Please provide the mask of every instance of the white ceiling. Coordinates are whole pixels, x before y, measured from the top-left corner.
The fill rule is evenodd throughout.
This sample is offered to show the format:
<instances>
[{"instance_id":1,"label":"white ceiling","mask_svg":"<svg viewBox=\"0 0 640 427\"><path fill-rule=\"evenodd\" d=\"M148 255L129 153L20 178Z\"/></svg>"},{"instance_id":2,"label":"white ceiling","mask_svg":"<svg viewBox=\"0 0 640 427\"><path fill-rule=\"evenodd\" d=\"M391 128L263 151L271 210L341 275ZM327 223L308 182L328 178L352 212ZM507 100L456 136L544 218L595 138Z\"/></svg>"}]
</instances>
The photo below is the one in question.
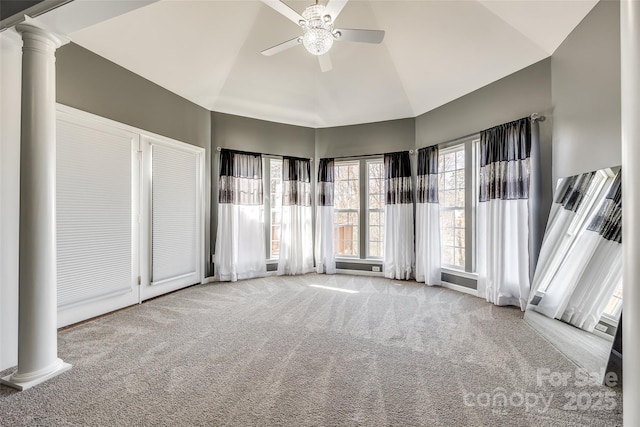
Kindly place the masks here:
<instances>
[{"instance_id":1,"label":"white ceiling","mask_svg":"<svg viewBox=\"0 0 640 427\"><path fill-rule=\"evenodd\" d=\"M296 25L257 0L233 1L203 0L161 0L70 34L72 41L210 110L315 128L362 123L417 116L550 56L567 36L596 4L597 0L539 1L514 0L506 1L489 0L397 1L350 0L338 18L336 27L386 30L386 37L381 45L336 42L330 52L334 70L322 74L316 58L299 46L271 57L261 56L260 51L301 34ZM285 2L300 13L312 0Z\"/></svg>"}]
</instances>

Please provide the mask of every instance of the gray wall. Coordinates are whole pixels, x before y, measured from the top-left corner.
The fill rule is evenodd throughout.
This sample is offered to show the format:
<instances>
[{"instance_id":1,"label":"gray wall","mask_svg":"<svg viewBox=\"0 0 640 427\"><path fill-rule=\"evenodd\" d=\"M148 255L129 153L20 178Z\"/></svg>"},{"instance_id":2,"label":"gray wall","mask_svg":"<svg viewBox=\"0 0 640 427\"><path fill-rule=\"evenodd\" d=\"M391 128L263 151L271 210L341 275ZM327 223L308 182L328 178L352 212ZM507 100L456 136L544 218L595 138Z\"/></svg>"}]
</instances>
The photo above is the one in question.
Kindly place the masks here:
<instances>
[{"instance_id":1,"label":"gray wall","mask_svg":"<svg viewBox=\"0 0 640 427\"><path fill-rule=\"evenodd\" d=\"M71 43L56 50L56 94L57 102L116 121L200 147L205 148L205 188L209 195L211 138L211 116L208 110L189 101L78 45ZM209 212L205 212L205 255L210 253L210 229ZM209 207L209 200L205 200L205 206Z\"/></svg>"},{"instance_id":2,"label":"gray wall","mask_svg":"<svg viewBox=\"0 0 640 427\"><path fill-rule=\"evenodd\" d=\"M221 113L211 112L211 125L212 145L214 150L219 147L244 151L309 158L314 156L314 147L315 129L278 123Z\"/></svg>"},{"instance_id":3,"label":"gray wall","mask_svg":"<svg viewBox=\"0 0 640 427\"><path fill-rule=\"evenodd\" d=\"M475 133L494 126L528 116L533 113L542 113L550 119L552 105L551 90L551 72L550 59L545 59L528 67L442 106L416 117L416 148L424 147L440 143ZM549 149L548 157L550 155L550 120L543 122L540 131L544 133L544 146ZM550 156L546 159L550 164Z\"/></svg>"},{"instance_id":4,"label":"gray wall","mask_svg":"<svg viewBox=\"0 0 640 427\"><path fill-rule=\"evenodd\" d=\"M417 117L415 133L416 149L452 140L479 132L485 129L537 113L544 115L547 119L539 124L541 176L540 181L541 191L538 212L532 231L536 237L534 248L540 248L553 197L552 142L551 132L554 119L552 115L551 72L551 59L545 59L482 88ZM468 283L457 283L467 287Z\"/></svg>"},{"instance_id":5,"label":"gray wall","mask_svg":"<svg viewBox=\"0 0 640 427\"><path fill-rule=\"evenodd\" d=\"M554 177L558 178L621 164L621 107L620 84L620 6L618 1L601 1L594 8L567 38L552 56L552 91L554 111L553 138Z\"/></svg>"},{"instance_id":6,"label":"gray wall","mask_svg":"<svg viewBox=\"0 0 640 427\"><path fill-rule=\"evenodd\" d=\"M37 4L42 2L44 0L0 0L0 20L3 20L7 18L17 14Z\"/></svg>"},{"instance_id":7,"label":"gray wall","mask_svg":"<svg viewBox=\"0 0 640 427\"><path fill-rule=\"evenodd\" d=\"M71 43L60 48L56 53L57 74L56 79L57 102L104 117L210 150L211 139L210 112L205 109L118 65L75 44Z\"/></svg>"},{"instance_id":8,"label":"gray wall","mask_svg":"<svg viewBox=\"0 0 640 427\"><path fill-rule=\"evenodd\" d=\"M214 253L217 230L217 199L219 172L219 154L216 147L267 154L292 156L306 158L313 158L315 145L315 129L272 122L239 116L215 112L210 112L212 144L211 157L212 170L211 225L211 253Z\"/></svg>"},{"instance_id":9,"label":"gray wall","mask_svg":"<svg viewBox=\"0 0 640 427\"><path fill-rule=\"evenodd\" d=\"M398 151L410 150L415 148L415 118L404 119L338 127L316 129L316 157L320 158L364 155Z\"/></svg>"},{"instance_id":10,"label":"gray wall","mask_svg":"<svg viewBox=\"0 0 640 427\"><path fill-rule=\"evenodd\" d=\"M211 253L215 244L217 205L218 146L228 148L273 154L320 158L362 155L413 149L444 142L478 132L484 129L538 112L546 116L548 120L540 124L542 176L542 199L539 222L544 227L552 198L553 182L559 177L620 163L619 27L618 2L600 2L550 58L539 62L447 104L414 118L331 128L311 129L208 111L74 44L67 45L58 50L58 102L209 149L211 170Z\"/></svg>"}]
</instances>

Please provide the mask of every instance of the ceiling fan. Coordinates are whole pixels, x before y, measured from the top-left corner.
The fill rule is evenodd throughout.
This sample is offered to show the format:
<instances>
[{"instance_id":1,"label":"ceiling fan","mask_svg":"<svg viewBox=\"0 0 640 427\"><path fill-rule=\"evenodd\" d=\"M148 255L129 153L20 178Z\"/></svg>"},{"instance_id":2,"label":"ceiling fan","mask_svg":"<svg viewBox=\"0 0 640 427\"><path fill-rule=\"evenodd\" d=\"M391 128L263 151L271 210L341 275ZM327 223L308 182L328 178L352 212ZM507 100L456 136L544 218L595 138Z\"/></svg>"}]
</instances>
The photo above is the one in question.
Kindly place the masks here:
<instances>
[{"instance_id":1,"label":"ceiling fan","mask_svg":"<svg viewBox=\"0 0 640 427\"><path fill-rule=\"evenodd\" d=\"M303 35L294 38L262 51L261 53L266 56L271 56L295 46L301 44L312 54L318 56L320 67L323 72L331 70L332 66L328 52L331 48L334 41L344 41L370 43L378 44L382 42L385 32L381 30L341 29L335 29L334 24L348 0L329 0L326 6L319 4L317 0L315 4L307 6L301 15L280 0L262 0L261 1L298 25L303 31Z\"/></svg>"}]
</instances>

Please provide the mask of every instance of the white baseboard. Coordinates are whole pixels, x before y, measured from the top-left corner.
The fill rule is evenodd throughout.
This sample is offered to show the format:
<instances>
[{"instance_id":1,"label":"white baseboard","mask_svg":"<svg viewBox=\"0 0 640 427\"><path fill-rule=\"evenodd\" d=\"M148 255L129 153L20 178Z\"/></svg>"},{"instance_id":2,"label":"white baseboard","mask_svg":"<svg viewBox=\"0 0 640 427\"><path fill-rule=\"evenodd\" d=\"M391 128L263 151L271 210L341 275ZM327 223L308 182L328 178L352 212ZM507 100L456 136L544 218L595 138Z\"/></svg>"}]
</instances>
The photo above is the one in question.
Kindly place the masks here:
<instances>
[{"instance_id":1,"label":"white baseboard","mask_svg":"<svg viewBox=\"0 0 640 427\"><path fill-rule=\"evenodd\" d=\"M447 282L442 282L442 287L456 291L468 294L473 296L478 297L477 289L473 289L458 285Z\"/></svg>"}]
</instances>

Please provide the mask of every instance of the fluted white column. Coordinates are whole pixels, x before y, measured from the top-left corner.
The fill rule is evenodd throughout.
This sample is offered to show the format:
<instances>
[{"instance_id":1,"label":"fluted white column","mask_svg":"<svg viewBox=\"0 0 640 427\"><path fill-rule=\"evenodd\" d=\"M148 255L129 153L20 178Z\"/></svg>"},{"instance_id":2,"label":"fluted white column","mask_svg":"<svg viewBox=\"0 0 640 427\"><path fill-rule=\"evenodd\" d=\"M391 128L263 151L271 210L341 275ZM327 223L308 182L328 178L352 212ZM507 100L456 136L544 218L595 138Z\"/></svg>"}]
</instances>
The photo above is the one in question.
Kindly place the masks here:
<instances>
[{"instance_id":1,"label":"fluted white column","mask_svg":"<svg viewBox=\"0 0 640 427\"><path fill-rule=\"evenodd\" d=\"M18 365L16 373L2 379L3 383L21 390L29 388L63 372L71 367L57 357L56 231L56 138L55 51L64 40L28 21L16 27L23 39L20 174L19 288Z\"/></svg>"},{"instance_id":2,"label":"fluted white column","mask_svg":"<svg viewBox=\"0 0 640 427\"><path fill-rule=\"evenodd\" d=\"M637 186L640 181L640 110L640 2L636 0L621 0L621 86L622 140L623 242L623 263L624 267L623 284L624 288L623 309L623 407L623 418L624 426L634 427L640 425L640 406L637 401L640 394L640 262L640 226L638 222L640 217L640 194Z\"/></svg>"}]
</instances>

